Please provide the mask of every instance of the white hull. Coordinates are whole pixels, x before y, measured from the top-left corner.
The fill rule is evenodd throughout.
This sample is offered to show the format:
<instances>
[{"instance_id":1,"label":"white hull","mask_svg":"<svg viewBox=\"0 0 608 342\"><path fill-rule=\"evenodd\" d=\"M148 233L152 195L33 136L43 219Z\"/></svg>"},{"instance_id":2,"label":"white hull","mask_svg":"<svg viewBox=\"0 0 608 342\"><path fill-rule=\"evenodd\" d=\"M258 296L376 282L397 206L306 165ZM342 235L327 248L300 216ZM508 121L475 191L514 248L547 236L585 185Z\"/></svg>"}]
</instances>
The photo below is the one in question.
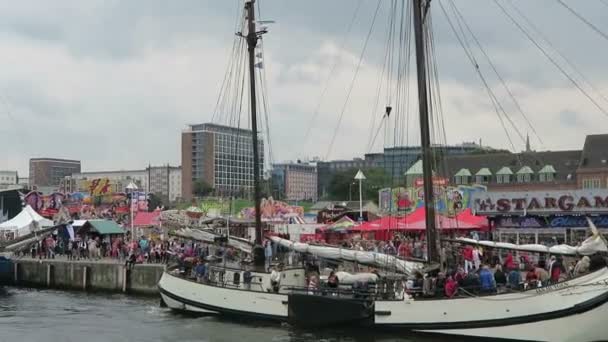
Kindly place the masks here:
<instances>
[{"instance_id":1,"label":"white hull","mask_svg":"<svg viewBox=\"0 0 608 342\"><path fill-rule=\"evenodd\" d=\"M377 301L375 305L375 325L380 327L401 328L409 330L434 333L495 338L502 338L537 341L599 341L608 339L608 325L606 321L608 310L608 269L603 269L579 278L551 287L523 292L492 296L436 300Z\"/></svg>"},{"instance_id":2,"label":"white hull","mask_svg":"<svg viewBox=\"0 0 608 342\"><path fill-rule=\"evenodd\" d=\"M443 330L420 331L434 333L459 335L494 338L501 337L510 339L530 341L576 342L604 341L608 340L608 327L606 323L606 317L608 317L608 302L599 307L581 314L569 316L563 318L523 324L490 328Z\"/></svg>"},{"instance_id":3,"label":"white hull","mask_svg":"<svg viewBox=\"0 0 608 342\"><path fill-rule=\"evenodd\" d=\"M381 329L394 329L428 333L535 341L567 342L608 340L608 325L605 320L608 315L608 267L588 275L549 287L522 292L491 296L429 300L415 300L375 301L374 327ZM289 320L288 294L245 290L241 288L222 287L203 284L181 278L165 272L158 285L163 299L169 308L198 313L252 317L282 321ZM301 276L296 272L284 275L293 281ZM257 274L264 284L268 275Z\"/></svg>"},{"instance_id":4,"label":"white hull","mask_svg":"<svg viewBox=\"0 0 608 342\"><path fill-rule=\"evenodd\" d=\"M253 291L245 289L243 282L236 286L218 286L200 283L182 278L165 272L159 281L158 286L165 304L172 309L196 313L219 314L237 316L248 316L265 319L284 321L288 319L288 294L269 292L270 286L269 273L253 273L255 283L251 285ZM303 270L289 270L282 272L281 284L285 286L301 286L304 281ZM233 271L226 270L226 279L231 279Z\"/></svg>"}]
</instances>

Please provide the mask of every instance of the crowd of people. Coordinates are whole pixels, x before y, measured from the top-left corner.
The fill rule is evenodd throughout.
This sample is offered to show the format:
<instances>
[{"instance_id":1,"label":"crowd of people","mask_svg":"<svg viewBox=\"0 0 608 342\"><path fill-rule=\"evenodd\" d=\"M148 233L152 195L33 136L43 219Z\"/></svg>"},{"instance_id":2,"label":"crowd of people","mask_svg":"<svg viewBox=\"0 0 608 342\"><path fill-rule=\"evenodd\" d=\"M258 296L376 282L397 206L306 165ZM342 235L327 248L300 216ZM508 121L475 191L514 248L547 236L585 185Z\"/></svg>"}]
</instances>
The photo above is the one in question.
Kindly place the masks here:
<instances>
[{"instance_id":1,"label":"crowd of people","mask_svg":"<svg viewBox=\"0 0 608 342\"><path fill-rule=\"evenodd\" d=\"M16 252L17 256L23 257L28 256L35 259L46 259L65 258L69 260L85 260L89 261L102 260L112 260L118 262L126 262L130 264L143 263L167 263L173 255L188 253L186 243L173 239L154 239L144 236L132 239L128 236L115 236L111 238L109 236L91 235L77 236L73 239L67 239L57 235L50 235L45 238L30 244L28 247Z\"/></svg>"},{"instance_id":2,"label":"crowd of people","mask_svg":"<svg viewBox=\"0 0 608 342\"><path fill-rule=\"evenodd\" d=\"M418 273L407 280L406 287L409 292L416 296L431 297L446 297L451 298L459 294L478 295L501 293L511 291L520 291L550 285L583 275L589 272L606 266L605 259L601 256L574 258L565 259L561 256L551 256L547 259L542 256L532 256L524 252L515 253L508 251L503 253L497 250L484 250L480 248L467 245L459 247L461 256L455 264L447 263L441 271L425 274Z\"/></svg>"}]
</instances>

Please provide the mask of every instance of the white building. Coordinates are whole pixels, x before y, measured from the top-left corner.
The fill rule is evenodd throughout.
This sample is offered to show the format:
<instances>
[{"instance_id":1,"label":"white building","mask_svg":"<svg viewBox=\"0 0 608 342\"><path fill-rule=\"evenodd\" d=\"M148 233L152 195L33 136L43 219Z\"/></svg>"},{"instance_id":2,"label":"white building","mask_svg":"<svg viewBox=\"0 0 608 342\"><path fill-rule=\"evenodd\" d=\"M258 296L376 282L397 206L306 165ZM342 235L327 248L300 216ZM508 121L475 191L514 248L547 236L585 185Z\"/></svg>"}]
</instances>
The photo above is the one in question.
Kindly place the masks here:
<instances>
[{"instance_id":1,"label":"white building","mask_svg":"<svg viewBox=\"0 0 608 342\"><path fill-rule=\"evenodd\" d=\"M140 190L145 192L154 193L164 198L168 198L172 202L181 198L181 167L169 166L150 166L145 169L137 170L104 171L75 173L65 178L64 185L66 192L72 192L79 191L88 192L93 181L104 179L108 179L110 184L110 191L115 192L122 192L126 191L126 186L132 182L136 184Z\"/></svg>"},{"instance_id":2,"label":"white building","mask_svg":"<svg viewBox=\"0 0 608 342\"><path fill-rule=\"evenodd\" d=\"M14 185L19 184L19 179L17 171L4 171L0 170L0 185Z\"/></svg>"},{"instance_id":3,"label":"white building","mask_svg":"<svg viewBox=\"0 0 608 342\"><path fill-rule=\"evenodd\" d=\"M295 201L302 200L309 200L316 201L318 197L317 190L317 166L313 163L283 163L281 164L273 164L272 179L274 191L278 192L279 197L289 200Z\"/></svg>"},{"instance_id":4,"label":"white building","mask_svg":"<svg viewBox=\"0 0 608 342\"><path fill-rule=\"evenodd\" d=\"M181 170L180 166L168 166L155 166L149 167L145 170L148 174L149 188L149 192L157 194L169 199L170 203L182 198Z\"/></svg>"}]
</instances>

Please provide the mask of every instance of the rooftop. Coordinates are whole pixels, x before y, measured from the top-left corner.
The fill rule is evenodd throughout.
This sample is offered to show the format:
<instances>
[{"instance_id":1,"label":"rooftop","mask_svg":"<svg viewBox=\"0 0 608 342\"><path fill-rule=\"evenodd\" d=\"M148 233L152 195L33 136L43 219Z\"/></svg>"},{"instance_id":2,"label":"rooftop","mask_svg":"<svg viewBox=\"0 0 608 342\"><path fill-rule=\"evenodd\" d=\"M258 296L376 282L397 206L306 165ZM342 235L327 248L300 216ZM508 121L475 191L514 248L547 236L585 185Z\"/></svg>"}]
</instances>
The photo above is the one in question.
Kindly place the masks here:
<instances>
[{"instance_id":1,"label":"rooftop","mask_svg":"<svg viewBox=\"0 0 608 342\"><path fill-rule=\"evenodd\" d=\"M76 163L80 164L82 162L79 160L64 159L56 158L30 158L30 162L39 162L43 161L50 162L61 162L72 163Z\"/></svg>"},{"instance_id":2,"label":"rooftop","mask_svg":"<svg viewBox=\"0 0 608 342\"><path fill-rule=\"evenodd\" d=\"M588 135L586 138L579 165L581 169L604 168L608 168L608 134L601 134L597 135Z\"/></svg>"},{"instance_id":3,"label":"rooftop","mask_svg":"<svg viewBox=\"0 0 608 342\"><path fill-rule=\"evenodd\" d=\"M526 166L534 173L538 173L549 165L556 171L555 180L561 182L574 181L574 178L567 176L575 174L578 167L582 152L581 150L569 150L563 151L524 152L520 153L495 153L463 155L453 155L447 156L441 160L438 167L439 173L446 177L450 178L457 174L461 170L466 169L475 174L483 169L486 174L488 170L493 174L512 174L521 170Z\"/></svg>"}]
</instances>

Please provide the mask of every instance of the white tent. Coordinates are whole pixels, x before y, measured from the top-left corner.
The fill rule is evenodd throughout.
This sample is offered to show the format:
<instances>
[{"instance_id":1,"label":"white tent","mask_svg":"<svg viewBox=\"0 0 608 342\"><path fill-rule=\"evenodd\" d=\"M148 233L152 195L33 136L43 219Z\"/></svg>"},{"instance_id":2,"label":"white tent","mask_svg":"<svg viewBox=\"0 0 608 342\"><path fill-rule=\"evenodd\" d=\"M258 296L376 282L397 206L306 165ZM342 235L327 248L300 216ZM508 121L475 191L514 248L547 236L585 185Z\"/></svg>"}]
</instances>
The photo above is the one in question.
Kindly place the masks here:
<instances>
[{"instance_id":1,"label":"white tent","mask_svg":"<svg viewBox=\"0 0 608 342\"><path fill-rule=\"evenodd\" d=\"M0 231L6 231L15 233L15 238L26 235L41 228L50 227L54 226L54 222L39 215L32 207L28 205L16 216L12 219L6 222L0 224Z\"/></svg>"}]
</instances>

